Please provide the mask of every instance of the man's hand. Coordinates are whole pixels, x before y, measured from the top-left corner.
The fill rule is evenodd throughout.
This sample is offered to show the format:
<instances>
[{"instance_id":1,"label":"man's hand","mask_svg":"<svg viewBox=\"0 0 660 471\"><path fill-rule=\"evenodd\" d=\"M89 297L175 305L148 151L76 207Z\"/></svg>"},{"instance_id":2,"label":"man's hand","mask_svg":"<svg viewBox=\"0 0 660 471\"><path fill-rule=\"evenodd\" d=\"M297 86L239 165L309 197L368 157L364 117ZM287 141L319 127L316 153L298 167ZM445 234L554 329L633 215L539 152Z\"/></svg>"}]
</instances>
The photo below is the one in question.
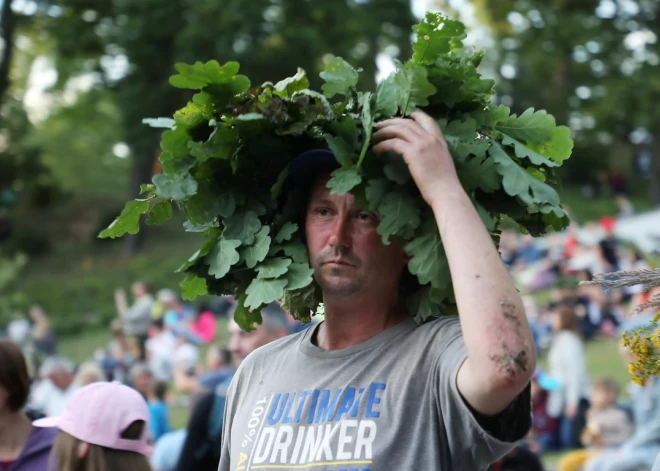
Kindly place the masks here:
<instances>
[{"instance_id":1,"label":"man's hand","mask_svg":"<svg viewBox=\"0 0 660 471\"><path fill-rule=\"evenodd\" d=\"M433 199L442 194L441 188L447 188L458 189L462 188L457 176L453 160L438 124L432 117L417 109L410 115L410 119L398 118L382 121L376 125L377 130L372 137L372 141L376 144L373 149L375 153L388 152L394 152L402 156L423 197L429 205L433 206Z\"/></svg>"}]
</instances>

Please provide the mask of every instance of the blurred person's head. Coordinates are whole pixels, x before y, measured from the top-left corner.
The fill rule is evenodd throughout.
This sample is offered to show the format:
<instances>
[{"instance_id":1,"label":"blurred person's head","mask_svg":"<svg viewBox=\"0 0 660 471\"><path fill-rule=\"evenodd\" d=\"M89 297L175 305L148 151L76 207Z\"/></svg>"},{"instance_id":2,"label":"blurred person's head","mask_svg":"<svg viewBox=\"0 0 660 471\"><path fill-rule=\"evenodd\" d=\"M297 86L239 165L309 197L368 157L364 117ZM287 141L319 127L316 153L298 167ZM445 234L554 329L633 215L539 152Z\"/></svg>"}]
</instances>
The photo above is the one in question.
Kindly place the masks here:
<instances>
[{"instance_id":1,"label":"blurred person's head","mask_svg":"<svg viewBox=\"0 0 660 471\"><path fill-rule=\"evenodd\" d=\"M132 385L143 397L147 398L151 393L153 386L154 377L149 367L144 363L136 363L131 367L130 374Z\"/></svg>"},{"instance_id":2,"label":"blurred person's head","mask_svg":"<svg viewBox=\"0 0 660 471\"><path fill-rule=\"evenodd\" d=\"M145 402L135 390L118 383L94 383L78 390L67 403L61 416L42 419L33 422L36 427L56 427L60 429L51 456L53 468L59 471L150 471L148 459L151 449L148 444L148 429L149 412Z\"/></svg>"},{"instance_id":3,"label":"blurred person's head","mask_svg":"<svg viewBox=\"0 0 660 471\"><path fill-rule=\"evenodd\" d=\"M152 293L152 289L149 283L142 281L137 281L131 285L131 290L133 297L137 299Z\"/></svg>"},{"instance_id":4,"label":"blurred person's head","mask_svg":"<svg viewBox=\"0 0 660 471\"><path fill-rule=\"evenodd\" d=\"M4 415L19 413L23 410L29 396L30 390L30 380L26 361L20 347L14 342L8 339L2 339L0 342L0 418Z\"/></svg>"},{"instance_id":5,"label":"blurred person's head","mask_svg":"<svg viewBox=\"0 0 660 471\"><path fill-rule=\"evenodd\" d=\"M605 216L600 219L599 224L601 228L604 232L606 236L610 236L614 234L615 229L616 225L616 221L613 217Z\"/></svg>"},{"instance_id":6,"label":"blurred person's head","mask_svg":"<svg viewBox=\"0 0 660 471\"><path fill-rule=\"evenodd\" d=\"M232 355L232 359L235 367L238 367L247 356L253 351L260 347L289 334L290 325L286 313L277 302L273 302L261 309L262 323L254 325L254 330L247 332L241 329L232 318L229 322L228 328L230 336L229 349Z\"/></svg>"},{"instance_id":7,"label":"blurred person's head","mask_svg":"<svg viewBox=\"0 0 660 471\"><path fill-rule=\"evenodd\" d=\"M564 331L571 331L577 334L580 334L579 321L574 309L572 306L565 304L561 304L553 310L552 317L552 324L553 332L558 333Z\"/></svg>"},{"instance_id":8,"label":"blurred person's head","mask_svg":"<svg viewBox=\"0 0 660 471\"><path fill-rule=\"evenodd\" d=\"M48 319L44 309L40 306L36 305L30 306L29 315L33 322L38 325L44 325L42 324L48 325Z\"/></svg>"},{"instance_id":9,"label":"blurred person's head","mask_svg":"<svg viewBox=\"0 0 660 471\"><path fill-rule=\"evenodd\" d=\"M79 367L75 377L75 381L77 385L81 386L85 386L91 384L95 382L102 382L107 380L105 373L102 369L97 363L92 361L89 361L84 363Z\"/></svg>"},{"instance_id":10,"label":"blurred person's head","mask_svg":"<svg viewBox=\"0 0 660 471\"><path fill-rule=\"evenodd\" d=\"M164 331L165 329L164 321L161 317L160 319L156 319L152 321L151 326L154 335L156 335Z\"/></svg>"},{"instance_id":11,"label":"blurred person's head","mask_svg":"<svg viewBox=\"0 0 660 471\"><path fill-rule=\"evenodd\" d=\"M168 386L166 382L160 381L155 381L152 386L152 391L151 389L150 397L156 400L164 402L166 398Z\"/></svg>"},{"instance_id":12,"label":"blurred person's head","mask_svg":"<svg viewBox=\"0 0 660 471\"><path fill-rule=\"evenodd\" d=\"M591 389L591 395L590 399L592 406L598 409L606 409L614 406L619 396L619 387L615 380L611 378L600 378L593 383Z\"/></svg>"},{"instance_id":13,"label":"blurred person's head","mask_svg":"<svg viewBox=\"0 0 660 471\"><path fill-rule=\"evenodd\" d=\"M73 363L67 359L62 357L51 357L44 362L41 368L41 376L50 380L58 389L65 390L69 388L75 379L75 368Z\"/></svg>"},{"instance_id":14,"label":"blurred person's head","mask_svg":"<svg viewBox=\"0 0 660 471\"><path fill-rule=\"evenodd\" d=\"M212 345L209 349L207 353L206 362L206 368L211 371L218 370L231 365L231 353L229 350L216 345Z\"/></svg>"},{"instance_id":15,"label":"blurred person's head","mask_svg":"<svg viewBox=\"0 0 660 471\"><path fill-rule=\"evenodd\" d=\"M164 308L165 312L176 309L180 304L180 299L174 291L170 289L161 289L157 295L157 300Z\"/></svg>"}]
</instances>

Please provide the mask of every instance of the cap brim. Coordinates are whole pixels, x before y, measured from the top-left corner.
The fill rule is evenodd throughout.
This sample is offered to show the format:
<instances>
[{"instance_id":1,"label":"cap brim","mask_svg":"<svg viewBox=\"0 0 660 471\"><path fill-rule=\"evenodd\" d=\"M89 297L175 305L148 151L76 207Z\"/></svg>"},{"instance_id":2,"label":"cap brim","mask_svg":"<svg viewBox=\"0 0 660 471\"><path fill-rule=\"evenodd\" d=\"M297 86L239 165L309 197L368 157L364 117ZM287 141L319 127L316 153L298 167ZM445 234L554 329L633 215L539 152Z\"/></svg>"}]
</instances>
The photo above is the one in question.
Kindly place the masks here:
<instances>
[{"instance_id":1,"label":"cap brim","mask_svg":"<svg viewBox=\"0 0 660 471\"><path fill-rule=\"evenodd\" d=\"M326 149L315 149L304 152L291 161L288 167L288 174L290 179L296 186L303 187L310 186L319 172L330 167L337 166L338 164L333 153Z\"/></svg>"},{"instance_id":2,"label":"cap brim","mask_svg":"<svg viewBox=\"0 0 660 471\"><path fill-rule=\"evenodd\" d=\"M38 419L33 422L32 423L33 426L43 428L59 427L60 421L60 417L48 417L44 418Z\"/></svg>"}]
</instances>

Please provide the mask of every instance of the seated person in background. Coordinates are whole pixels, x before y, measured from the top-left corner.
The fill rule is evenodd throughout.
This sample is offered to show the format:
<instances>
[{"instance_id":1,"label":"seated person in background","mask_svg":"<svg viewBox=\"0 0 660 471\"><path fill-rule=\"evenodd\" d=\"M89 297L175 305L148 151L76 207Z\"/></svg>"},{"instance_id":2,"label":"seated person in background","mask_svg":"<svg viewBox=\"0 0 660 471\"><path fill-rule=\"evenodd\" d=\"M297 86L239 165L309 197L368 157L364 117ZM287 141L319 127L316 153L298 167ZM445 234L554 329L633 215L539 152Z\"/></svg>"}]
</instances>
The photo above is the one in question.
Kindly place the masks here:
<instances>
[{"instance_id":1,"label":"seated person in background","mask_svg":"<svg viewBox=\"0 0 660 471\"><path fill-rule=\"evenodd\" d=\"M627 412L616 406L619 394L619 387L612 378L602 378L592 384L591 395L591 406L587 413L587 424L580 438L587 449L573 451L562 457L559 463L558 471L575 471L581 468L588 460L601 454L603 450L622 445L633 433L633 425Z\"/></svg>"},{"instance_id":2,"label":"seated person in background","mask_svg":"<svg viewBox=\"0 0 660 471\"><path fill-rule=\"evenodd\" d=\"M631 383L630 397L635 431L632 437L624 442L621 446L606 451L597 457L589 460L585 467L585 471L636 471L640 469L651 469L660 450L660 377L651 377L641 386ZM622 352L628 363L633 359L632 354L627 348L622 348Z\"/></svg>"}]
</instances>

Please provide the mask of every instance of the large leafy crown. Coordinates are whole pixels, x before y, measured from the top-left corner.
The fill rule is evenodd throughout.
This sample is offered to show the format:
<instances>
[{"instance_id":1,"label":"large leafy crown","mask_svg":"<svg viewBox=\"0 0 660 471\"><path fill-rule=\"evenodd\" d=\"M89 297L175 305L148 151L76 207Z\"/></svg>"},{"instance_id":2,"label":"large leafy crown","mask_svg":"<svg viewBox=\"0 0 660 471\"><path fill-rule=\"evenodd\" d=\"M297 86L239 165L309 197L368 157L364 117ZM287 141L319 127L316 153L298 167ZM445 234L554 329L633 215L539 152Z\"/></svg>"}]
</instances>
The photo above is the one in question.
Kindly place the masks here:
<instances>
[{"instance_id":1,"label":"large leafy crown","mask_svg":"<svg viewBox=\"0 0 660 471\"><path fill-rule=\"evenodd\" d=\"M503 216L516 223L522 232L540 235L551 229L562 229L569 223L553 185L558 182L554 172L570 155L573 144L568 127L556 126L555 119L544 111L529 109L517 117L507 106L491 104L495 82L482 78L477 69L484 54L464 48L465 25L431 12L414 28L413 56L379 84L374 92L357 90L359 72L341 58L334 59L320 75L324 82L321 92L312 91L302 68L293 77L252 88L236 62L176 64L178 74L170 78L171 86L197 91L190 102L170 119L145 119L150 126L163 127L161 160L163 173L155 176L152 184L142 186L143 198L128 202L121 214L99 237L117 237L139 231L139 218L146 214L147 224L160 224L171 216L173 202L186 217L185 230L202 234L206 242L177 270L186 274L181 284L186 300L207 293L236 295L238 302L235 319L246 330L261 321L260 307L280 299L295 317L304 321L319 308L321 293L313 278L298 219L302 197L287 179L288 164L300 153L311 148L330 148L340 165L327 184L333 193L351 192L360 206L381 215L378 231L386 245L394 239L403 244L410 259L402 288L410 313L421 321L433 316L456 312L447 261L431 209L423 201L400 155L378 155L369 150L374 123L395 116L407 116L418 107L437 119L452 153L461 182L497 242Z\"/></svg>"}]
</instances>

